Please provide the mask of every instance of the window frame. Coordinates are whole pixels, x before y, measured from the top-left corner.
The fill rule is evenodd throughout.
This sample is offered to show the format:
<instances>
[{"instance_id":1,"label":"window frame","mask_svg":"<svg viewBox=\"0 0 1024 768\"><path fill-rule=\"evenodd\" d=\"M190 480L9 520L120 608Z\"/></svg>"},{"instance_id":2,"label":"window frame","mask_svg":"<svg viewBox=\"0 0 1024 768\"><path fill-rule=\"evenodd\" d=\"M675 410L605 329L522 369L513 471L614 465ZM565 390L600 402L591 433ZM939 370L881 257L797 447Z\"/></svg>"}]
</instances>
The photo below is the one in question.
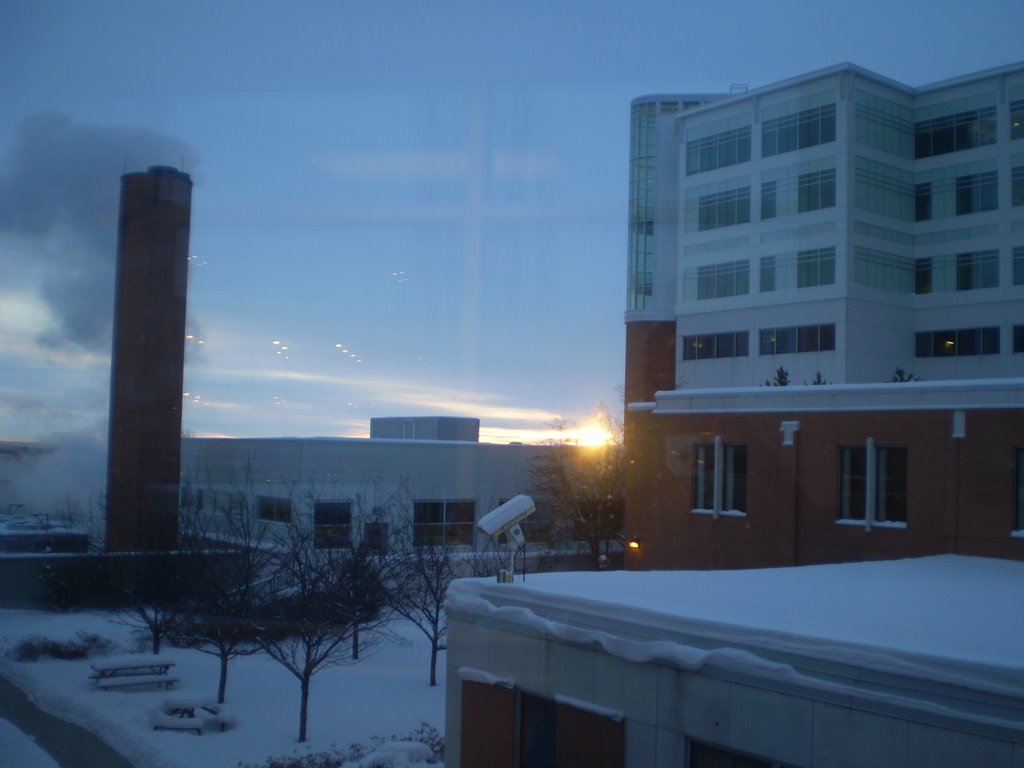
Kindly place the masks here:
<instances>
[{"instance_id":1,"label":"window frame","mask_svg":"<svg viewBox=\"0 0 1024 768\"><path fill-rule=\"evenodd\" d=\"M909 448L904 445L876 445L870 437L864 445L839 444L838 449L837 500L836 523L865 525L869 529L873 526L906 528L909 508ZM869 499L873 487L874 499ZM870 456L874 455L873 467Z\"/></svg>"},{"instance_id":2,"label":"window frame","mask_svg":"<svg viewBox=\"0 0 1024 768\"><path fill-rule=\"evenodd\" d=\"M693 456L691 513L711 513L715 515L746 515L748 505L749 451L746 443L725 443L717 436L714 443L693 443ZM723 468L720 474L716 469L716 458L721 453Z\"/></svg>"},{"instance_id":3,"label":"window frame","mask_svg":"<svg viewBox=\"0 0 1024 768\"><path fill-rule=\"evenodd\" d=\"M352 517L352 502L348 500L318 500L313 502L313 517L314 547L318 549L336 549L349 547L351 543ZM335 518L325 522L323 519L324 515Z\"/></svg>"},{"instance_id":4,"label":"window frame","mask_svg":"<svg viewBox=\"0 0 1024 768\"><path fill-rule=\"evenodd\" d=\"M256 496L257 516L261 521L287 524L291 524L294 512L292 500L287 497L264 495Z\"/></svg>"},{"instance_id":5,"label":"window frame","mask_svg":"<svg viewBox=\"0 0 1024 768\"><path fill-rule=\"evenodd\" d=\"M413 543L414 547L435 546L473 546L476 507L476 501L472 499L421 499L413 501Z\"/></svg>"}]
</instances>

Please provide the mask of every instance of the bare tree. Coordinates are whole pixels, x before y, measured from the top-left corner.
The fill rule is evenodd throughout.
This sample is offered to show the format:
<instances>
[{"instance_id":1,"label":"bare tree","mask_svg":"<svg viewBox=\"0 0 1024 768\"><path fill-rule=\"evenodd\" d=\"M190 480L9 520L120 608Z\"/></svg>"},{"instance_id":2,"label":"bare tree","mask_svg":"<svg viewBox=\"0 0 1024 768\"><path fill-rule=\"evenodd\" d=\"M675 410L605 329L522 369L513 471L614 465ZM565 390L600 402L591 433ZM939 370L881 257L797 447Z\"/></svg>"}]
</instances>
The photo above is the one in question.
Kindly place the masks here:
<instances>
[{"instance_id":1,"label":"bare tree","mask_svg":"<svg viewBox=\"0 0 1024 768\"><path fill-rule=\"evenodd\" d=\"M465 565L459 562L459 556L467 549L454 543L443 535L426 537L417 542L414 535L414 522L408 518L396 538L397 550L391 561L392 604L395 612L407 619L423 633L431 643L429 682L431 688L437 684L436 672L438 653L443 649L447 634L447 618L445 610L445 601L448 587L455 578L465 574Z\"/></svg>"},{"instance_id":2,"label":"bare tree","mask_svg":"<svg viewBox=\"0 0 1024 768\"><path fill-rule=\"evenodd\" d=\"M599 413L604 428L612 438L605 445L593 446L577 445L565 438L550 443L550 449L533 462L531 469L532 484L537 493L553 502L553 536L567 535L586 545L594 569L600 567L602 554L607 555L611 543L621 541L625 473L622 422L607 406L602 406ZM568 431L569 424L558 425L563 432Z\"/></svg>"},{"instance_id":3,"label":"bare tree","mask_svg":"<svg viewBox=\"0 0 1024 768\"><path fill-rule=\"evenodd\" d=\"M144 552L105 555L111 566L114 583L121 591L123 606L115 613L116 621L148 635L151 653L156 654L160 652L163 640L169 637L178 625L185 606L193 594L193 585L182 558L175 552Z\"/></svg>"},{"instance_id":4,"label":"bare tree","mask_svg":"<svg viewBox=\"0 0 1024 768\"><path fill-rule=\"evenodd\" d=\"M307 734L308 697L313 676L323 669L353 661L351 643L355 615L359 616L364 634L372 621L364 602L357 609L348 601L361 590L352 582L355 569L346 563L346 550L316 549L311 527L294 524L290 528L287 550L282 559L280 577L284 587L264 605L255 624L257 641L264 652L295 676L300 685L299 742L305 741Z\"/></svg>"},{"instance_id":5,"label":"bare tree","mask_svg":"<svg viewBox=\"0 0 1024 768\"><path fill-rule=\"evenodd\" d=\"M213 509L209 511L203 509L198 496L186 493L185 498L190 502L182 512L180 529L194 588L193 594L171 635L176 644L188 646L217 657L219 661L219 672L217 702L225 701L229 664L232 659L259 651L252 623L266 597L278 553L265 525L252 514L251 493L237 493L238 504L220 505L215 494L209 494Z\"/></svg>"}]
</instances>

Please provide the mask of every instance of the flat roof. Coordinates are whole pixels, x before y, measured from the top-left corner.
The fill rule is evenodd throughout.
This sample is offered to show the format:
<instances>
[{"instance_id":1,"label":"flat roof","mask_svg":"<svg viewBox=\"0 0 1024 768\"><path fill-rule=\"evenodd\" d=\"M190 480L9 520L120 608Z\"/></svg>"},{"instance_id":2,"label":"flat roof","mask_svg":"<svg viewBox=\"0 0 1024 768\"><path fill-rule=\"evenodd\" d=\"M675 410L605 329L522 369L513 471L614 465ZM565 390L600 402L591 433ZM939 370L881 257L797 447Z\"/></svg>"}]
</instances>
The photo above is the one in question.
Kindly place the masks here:
<instances>
[{"instance_id":1,"label":"flat roof","mask_svg":"<svg viewBox=\"0 0 1024 768\"><path fill-rule=\"evenodd\" d=\"M950 555L912 559L730 571L670 571L533 574L510 585L487 580L460 580L450 587L448 602L451 615L594 647L636 663L653 661L733 679L752 679L841 699L855 696L872 700L876 706L942 709L998 729L1024 734L1024 590L1024 562Z\"/></svg>"}]
</instances>

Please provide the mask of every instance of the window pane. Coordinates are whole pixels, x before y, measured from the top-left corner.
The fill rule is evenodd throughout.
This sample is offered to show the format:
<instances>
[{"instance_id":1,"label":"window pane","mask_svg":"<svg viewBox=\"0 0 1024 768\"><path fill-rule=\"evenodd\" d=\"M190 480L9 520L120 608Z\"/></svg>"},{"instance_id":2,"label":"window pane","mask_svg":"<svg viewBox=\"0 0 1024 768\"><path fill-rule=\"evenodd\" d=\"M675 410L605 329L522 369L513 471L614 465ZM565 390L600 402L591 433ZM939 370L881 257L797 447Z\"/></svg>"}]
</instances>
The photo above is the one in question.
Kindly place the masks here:
<instances>
[{"instance_id":1,"label":"window pane","mask_svg":"<svg viewBox=\"0 0 1024 768\"><path fill-rule=\"evenodd\" d=\"M819 351L834 351L835 347L835 328L834 324L827 324L819 326Z\"/></svg>"},{"instance_id":2,"label":"window pane","mask_svg":"<svg viewBox=\"0 0 1024 768\"><path fill-rule=\"evenodd\" d=\"M840 519L864 519L866 476L866 449L862 447L840 447L840 502L839 515Z\"/></svg>"},{"instance_id":3,"label":"window pane","mask_svg":"<svg viewBox=\"0 0 1024 768\"><path fill-rule=\"evenodd\" d=\"M879 447L876 451L877 468L876 481L877 497L875 518L880 521L888 521L905 522L907 510L907 484L908 452L906 448Z\"/></svg>"}]
</instances>

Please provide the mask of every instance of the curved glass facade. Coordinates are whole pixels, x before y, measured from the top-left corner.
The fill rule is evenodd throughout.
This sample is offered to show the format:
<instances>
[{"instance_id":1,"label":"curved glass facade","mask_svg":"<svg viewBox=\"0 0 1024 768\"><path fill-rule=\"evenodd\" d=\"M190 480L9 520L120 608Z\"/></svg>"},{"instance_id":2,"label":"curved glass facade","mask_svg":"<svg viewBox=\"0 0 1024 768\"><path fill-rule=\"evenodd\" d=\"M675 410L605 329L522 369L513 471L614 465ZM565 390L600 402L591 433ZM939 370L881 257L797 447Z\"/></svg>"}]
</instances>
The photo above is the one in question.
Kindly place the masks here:
<instances>
[{"instance_id":1,"label":"curved glass facade","mask_svg":"<svg viewBox=\"0 0 1024 768\"><path fill-rule=\"evenodd\" d=\"M657 101L634 103L631 113L629 219L628 268L628 288L627 309L644 309L653 305L655 169L656 129Z\"/></svg>"}]
</instances>

